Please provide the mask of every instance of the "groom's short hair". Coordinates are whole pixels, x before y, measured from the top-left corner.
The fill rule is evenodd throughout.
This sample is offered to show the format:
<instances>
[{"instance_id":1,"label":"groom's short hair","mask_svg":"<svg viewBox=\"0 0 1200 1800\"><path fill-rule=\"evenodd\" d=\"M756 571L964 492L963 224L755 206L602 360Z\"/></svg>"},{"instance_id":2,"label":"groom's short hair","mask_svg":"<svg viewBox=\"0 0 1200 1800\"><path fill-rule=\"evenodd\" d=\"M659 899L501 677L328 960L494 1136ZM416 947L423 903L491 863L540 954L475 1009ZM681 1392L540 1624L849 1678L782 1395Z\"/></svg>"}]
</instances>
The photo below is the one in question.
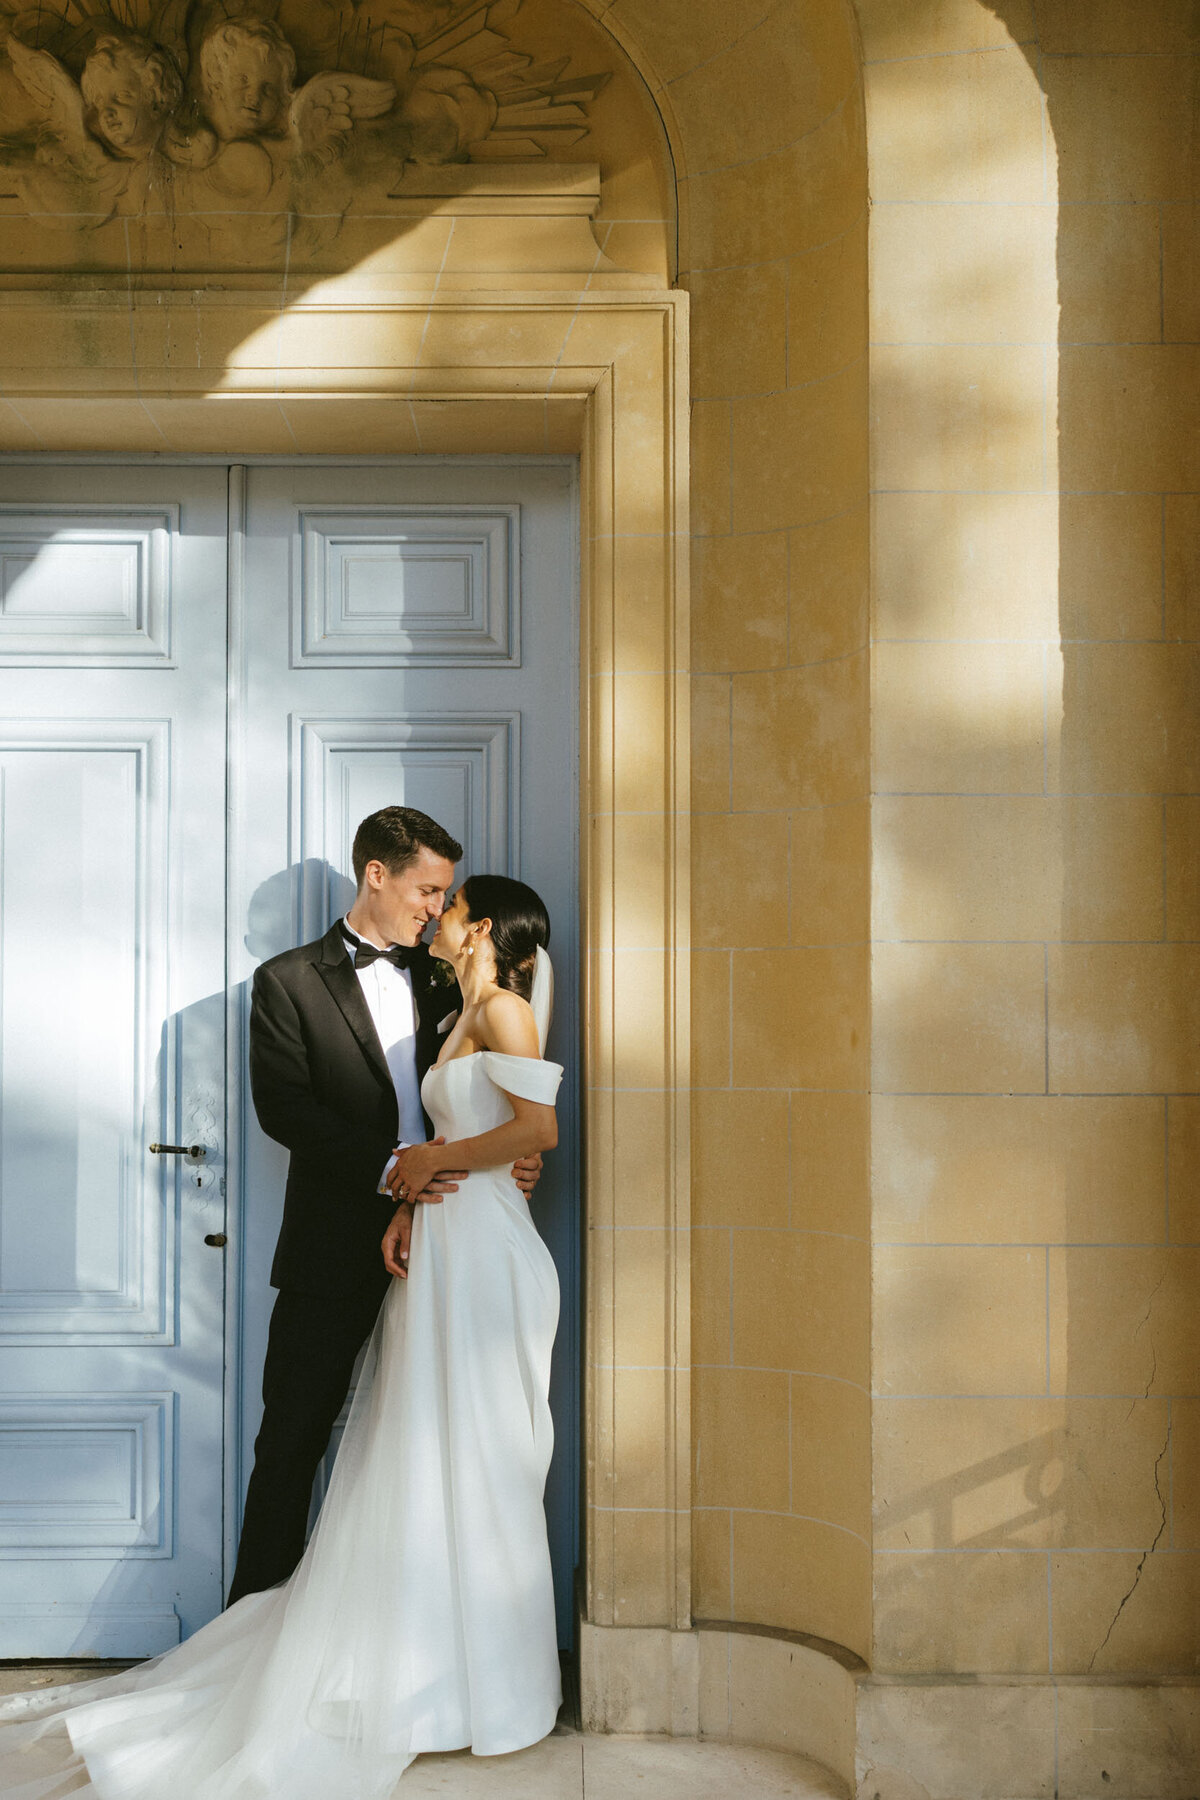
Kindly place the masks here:
<instances>
[{"instance_id":1,"label":"groom's short hair","mask_svg":"<svg viewBox=\"0 0 1200 1800\"><path fill-rule=\"evenodd\" d=\"M414 808L389 805L370 815L360 823L353 842L352 859L356 883L361 888L367 863L378 860L393 875L401 872L416 860L422 847L453 863L462 858L463 848L448 832L427 815Z\"/></svg>"}]
</instances>

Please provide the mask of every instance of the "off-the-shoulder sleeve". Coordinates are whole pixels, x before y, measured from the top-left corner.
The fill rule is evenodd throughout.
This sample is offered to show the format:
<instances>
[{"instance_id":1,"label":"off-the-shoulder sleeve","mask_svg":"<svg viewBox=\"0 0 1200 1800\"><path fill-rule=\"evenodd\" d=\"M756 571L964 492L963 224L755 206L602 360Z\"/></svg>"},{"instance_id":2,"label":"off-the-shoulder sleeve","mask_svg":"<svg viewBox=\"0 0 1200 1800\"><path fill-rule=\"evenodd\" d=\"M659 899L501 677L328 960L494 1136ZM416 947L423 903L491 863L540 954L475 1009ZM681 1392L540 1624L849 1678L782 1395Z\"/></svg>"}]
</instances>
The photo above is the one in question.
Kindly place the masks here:
<instances>
[{"instance_id":1,"label":"off-the-shoulder sleeve","mask_svg":"<svg viewBox=\"0 0 1200 1800\"><path fill-rule=\"evenodd\" d=\"M550 1061L486 1051L481 1056L490 1080L506 1093L547 1105L553 1104L563 1073L562 1066Z\"/></svg>"}]
</instances>

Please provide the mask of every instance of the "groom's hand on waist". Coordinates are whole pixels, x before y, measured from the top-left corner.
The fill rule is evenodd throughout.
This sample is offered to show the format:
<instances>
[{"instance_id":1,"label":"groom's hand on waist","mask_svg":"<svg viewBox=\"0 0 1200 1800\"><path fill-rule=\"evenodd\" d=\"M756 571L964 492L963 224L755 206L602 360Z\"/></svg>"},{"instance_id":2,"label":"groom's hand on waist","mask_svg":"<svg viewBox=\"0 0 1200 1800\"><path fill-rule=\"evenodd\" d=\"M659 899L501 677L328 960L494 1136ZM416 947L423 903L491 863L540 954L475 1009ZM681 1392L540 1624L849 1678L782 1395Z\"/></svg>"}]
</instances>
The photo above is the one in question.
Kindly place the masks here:
<instances>
[{"instance_id":1,"label":"groom's hand on waist","mask_svg":"<svg viewBox=\"0 0 1200 1800\"><path fill-rule=\"evenodd\" d=\"M540 1152L535 1152L530 1156L520 1159L514 1163L511 1173L518 1186L527 1198L532 1195L541 1174L543 1166L543 1159Z\"/></svg>"}]
</instances>

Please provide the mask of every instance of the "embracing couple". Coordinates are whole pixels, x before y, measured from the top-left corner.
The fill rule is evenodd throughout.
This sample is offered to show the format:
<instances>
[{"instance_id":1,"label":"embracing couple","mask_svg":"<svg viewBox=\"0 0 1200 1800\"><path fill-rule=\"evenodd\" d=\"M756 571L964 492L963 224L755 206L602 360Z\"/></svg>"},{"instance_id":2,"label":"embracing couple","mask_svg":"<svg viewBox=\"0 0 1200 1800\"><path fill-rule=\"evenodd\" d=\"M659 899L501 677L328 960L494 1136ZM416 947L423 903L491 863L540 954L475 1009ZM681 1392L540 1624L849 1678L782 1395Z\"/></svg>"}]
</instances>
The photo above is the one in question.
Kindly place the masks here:
<instances>
[{"instance_id":1,"label":"embracing couple","mask_svg":"<svg viewBox=\"0 0 1200 1800\"><path fill-rule=\"evenodd\" d=\"M484 1756L522 1749L553 1730L561 1695L543 1495L553 1439L547 1393L559 1298L554 1263L531 1221L526 1198L556 1137L554 1103L562 1068L543 1059L552 993L547 912L531 888L502 876L476 875L452 892L460 844L414 808L387 807L361 823L354 842L355 903L321 940L266 962L254 976L250 1055L253 1098L263 1128L291 1151L283 1224L271 1277L277 1292L264 1373L264 1410L228 1611L173 1652L103 1681L21 1697L0 1707L0 1791L10 1800L168 1800L385 1800L416 1754L469 1747ZM364 1342L370 1344L316 1532L303 1547L312 1483Z\"/></svg>"}]
</instances>

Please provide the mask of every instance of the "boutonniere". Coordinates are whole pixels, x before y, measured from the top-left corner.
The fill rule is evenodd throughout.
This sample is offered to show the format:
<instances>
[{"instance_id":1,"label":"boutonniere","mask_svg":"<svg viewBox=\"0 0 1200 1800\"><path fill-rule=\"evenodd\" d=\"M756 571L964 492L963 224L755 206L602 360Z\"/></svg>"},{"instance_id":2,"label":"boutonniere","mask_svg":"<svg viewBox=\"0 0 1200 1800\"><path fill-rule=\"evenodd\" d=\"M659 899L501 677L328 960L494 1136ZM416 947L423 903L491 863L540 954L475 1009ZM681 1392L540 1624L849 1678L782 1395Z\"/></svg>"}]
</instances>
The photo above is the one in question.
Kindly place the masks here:
<instances>
[{"instance_id":1,"label":"boutonniere","mask_svg":"<svg viewBox=\"0 0 1200 1800\"><path fill-rule=\"evenodd\" d=\"M430 985L448 988L457 985L457 980L452 965L441 959L431 958L429 960L430 966L429 973Z\"/></svg>"}]
</instances>

